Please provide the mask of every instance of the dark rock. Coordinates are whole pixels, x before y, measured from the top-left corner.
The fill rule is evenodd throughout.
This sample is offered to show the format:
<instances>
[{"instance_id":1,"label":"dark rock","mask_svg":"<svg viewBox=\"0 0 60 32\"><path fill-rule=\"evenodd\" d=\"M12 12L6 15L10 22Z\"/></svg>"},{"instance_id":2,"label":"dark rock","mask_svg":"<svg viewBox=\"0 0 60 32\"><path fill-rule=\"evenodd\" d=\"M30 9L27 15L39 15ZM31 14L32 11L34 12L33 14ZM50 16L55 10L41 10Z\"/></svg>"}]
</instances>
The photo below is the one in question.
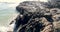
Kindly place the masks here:
<instances>
[{"instance_id":1,"label":"dark rock","mask_svg":"<svg viewBox=\"0 0 60 32\"><path fill-rule=\"evenodd\" d=\"M19 5L16 7L16 10L20 13L15 20L17 21L15 22L15 28L14 28L14 32L54 32L54 26L55 24L53 24L55 22L55 19L53 18L54 15L56 15L56 14L60 14L60 12L56 12L60 10L56 8L56 9L54 9L55 7L52 6L52 5L50 5L50 3L47 3L47 2L38 2L38 1L26 1L19 4ZM23 15L23 17L20 16L20 15ZM60 17L58 19L60 19ZM58 17L56 16L56 17ZM54 9L54 10L53 9Z\"/></svg>"}]
</instances>

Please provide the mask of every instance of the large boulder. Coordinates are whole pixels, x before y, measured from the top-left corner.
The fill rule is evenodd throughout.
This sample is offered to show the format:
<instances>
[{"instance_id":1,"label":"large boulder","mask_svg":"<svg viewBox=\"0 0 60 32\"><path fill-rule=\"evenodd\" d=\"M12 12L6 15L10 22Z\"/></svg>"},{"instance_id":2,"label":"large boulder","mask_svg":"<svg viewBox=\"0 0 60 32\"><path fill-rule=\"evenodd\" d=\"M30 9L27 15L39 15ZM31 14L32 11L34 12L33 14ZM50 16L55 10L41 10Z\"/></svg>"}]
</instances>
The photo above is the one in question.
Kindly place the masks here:
<instances>
[{"instance_id":1,"label":"large boulder","mask_svg":"<svg viewBox=\"0 0 60 32\"><path fill-rule=\"evenodd\" d=\"M59 24L60 26L59 22L60 24L59 20L60 22L60 17L59 17L55 15L59 15L60 13L60 9L58 8L56 8L51 5L49 5L51 4L46 2L32 1L25 1L21 3L16 7L16 10L20 13L15 20L16 20L15 25L14 31L17 32L15 31L22 32L55 32L55 28L56 29L60 28L60 27ZM58 28L57 26L58 23ZM21 16L22 14L22 18ZM55 23L56 23L56 24L55 25Z\"/></svg>"}]
</instances>

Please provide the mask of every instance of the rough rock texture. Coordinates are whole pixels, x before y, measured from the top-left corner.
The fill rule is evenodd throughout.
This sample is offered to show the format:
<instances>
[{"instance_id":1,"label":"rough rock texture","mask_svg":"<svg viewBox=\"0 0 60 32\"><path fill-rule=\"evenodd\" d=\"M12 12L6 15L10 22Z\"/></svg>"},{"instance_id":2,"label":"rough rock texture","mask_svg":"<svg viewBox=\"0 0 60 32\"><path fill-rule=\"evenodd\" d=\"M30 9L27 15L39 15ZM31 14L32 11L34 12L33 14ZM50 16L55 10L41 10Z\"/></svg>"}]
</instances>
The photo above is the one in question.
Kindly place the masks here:
<instances>
[{"instance_id":1,"label":"rough rock texture","mask_svg":"<svg viewBox=\"0 0 60 32\"><path fill-rule=\"evenodd\" d=\"M27 1L20 3L16 8L16 10L20 13L17 17L17 18L13 20L16 20L15 25L14 32L58 32L60 27L59 24L60 26L60 14L59 16L60 12L60 9L58 8L53 7L53 6L48 3L44 2L32 1Z\"/></svg>"}]
</instances>

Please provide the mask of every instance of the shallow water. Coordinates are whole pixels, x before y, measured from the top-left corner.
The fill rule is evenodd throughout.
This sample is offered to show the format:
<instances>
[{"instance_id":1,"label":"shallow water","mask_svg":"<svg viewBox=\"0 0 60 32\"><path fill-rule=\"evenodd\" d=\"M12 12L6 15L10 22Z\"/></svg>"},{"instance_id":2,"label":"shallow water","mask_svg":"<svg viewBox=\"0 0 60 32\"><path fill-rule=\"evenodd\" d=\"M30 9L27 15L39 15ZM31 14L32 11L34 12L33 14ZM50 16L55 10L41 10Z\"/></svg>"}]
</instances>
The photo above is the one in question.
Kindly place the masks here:
<instances>
[{"instance_id":1,"label":"shallow water","mask_svg":"<svg viewBox=\"0 0 60 32\"><path fill-rule=\"evenodd\" d=\"M15 3L0 3L0 26L7 26L9 23L10 18L15 14L17 14L16 11L15 7L16 7Z\"/></svg>"}]
</instances>

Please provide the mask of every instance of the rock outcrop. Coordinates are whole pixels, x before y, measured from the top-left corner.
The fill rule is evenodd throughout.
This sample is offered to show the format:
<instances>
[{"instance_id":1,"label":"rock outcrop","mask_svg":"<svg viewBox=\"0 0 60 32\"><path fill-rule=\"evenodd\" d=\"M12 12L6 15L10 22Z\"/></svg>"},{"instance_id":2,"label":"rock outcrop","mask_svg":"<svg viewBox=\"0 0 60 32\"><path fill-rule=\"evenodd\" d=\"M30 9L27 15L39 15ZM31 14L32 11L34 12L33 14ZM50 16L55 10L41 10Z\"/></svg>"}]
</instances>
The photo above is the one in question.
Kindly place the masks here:
<instances>
[{"instance_id":1,"label":"rock outcrop","mask_svg":"<svg viewBox=\"0 0 60 32\"><path fill-rule=\"evenodd\" d=\"M31 1L27 1L20 3L16 8L16 10L20 13L15 20L16 21L15 24L16 25L14 29L15 32L54 32L58 31L58 28L60 28L59 24L60 26L59 22L60 24L60 18L59 13L60 15L60 9L59 8L55 8L51 5L50 4L45 2ZM22 14L22 18L21 16ZM57 15L58 15L58 16L57 17Z\"/></svg>"}]
</instances>

